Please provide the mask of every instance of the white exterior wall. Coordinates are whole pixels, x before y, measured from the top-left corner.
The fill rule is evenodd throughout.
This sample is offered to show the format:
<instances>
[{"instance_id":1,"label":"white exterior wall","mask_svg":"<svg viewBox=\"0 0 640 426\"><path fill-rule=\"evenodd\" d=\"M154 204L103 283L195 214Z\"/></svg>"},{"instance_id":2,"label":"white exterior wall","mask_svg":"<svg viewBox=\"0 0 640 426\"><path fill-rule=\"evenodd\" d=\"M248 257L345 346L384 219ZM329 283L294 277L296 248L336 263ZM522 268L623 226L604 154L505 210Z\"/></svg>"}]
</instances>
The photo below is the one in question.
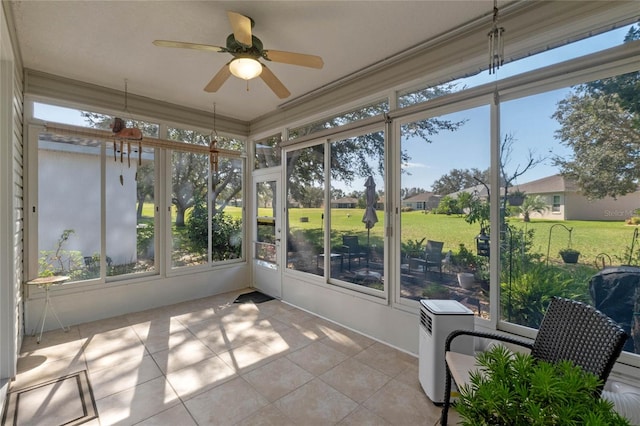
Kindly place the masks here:
<instances>
[{"instance_id":1,"label":"white exterior wall","mask_svg":"<svg viewBox=\"0 0 640 426\"><path fill-rule=\"evenodd\" d=\"M622 221L634 215L634 210L640 208L640 192L619 197L615 199L608 197L598 200L589 200L585 197L575 192L562 192L564 193L546 194L540 195L549 208L543 213L532 213L529 218L536 219L573 220L616 221ZM551 209L554 195L560 195L560 210L554 213ZM530 196L535 196L538 194L527 194Z\"/></svg>"},{"instance_id":2,"label":"white exterior wall","mask_svg":"<svg viewBox=\"0 0 640 426\"><path fill-rule=\"evenodd\" d=\"M640 193L637 192L632 194L619 197L615 199L608 197L601 199L591 201L584 197L576 193L567 193L565 197L565 206L566 211L565 218L568 220L590 220L613 221L623 221L632 216L635 209L640 208Z\"/></svg>"},{"instance_id":3,"label":"white exterior wall","mask_svg":"<svg viewBox=\"0 0 640 426\"><path fill-rule=\"evenodd\" d=\"M64 245L62 249L79 251L84 256L90 256L100 252L101 231L100 226L101 197L100 188L100 159L95 155L59 151L39 150L38 177L39 235L38 250L54 250L62 232L66 229L73 229L74 233ZM126 160L123 166L120 162L106 161L106 194L107 242L107 254L115 264L129 263L136 260L136 189L135 174L137 166L134 161L129 169ZM119 174L122 173L124 185L120 185ZM70 171L70 176L64 177L65 171Z\"/></svg>"}]
</instances>

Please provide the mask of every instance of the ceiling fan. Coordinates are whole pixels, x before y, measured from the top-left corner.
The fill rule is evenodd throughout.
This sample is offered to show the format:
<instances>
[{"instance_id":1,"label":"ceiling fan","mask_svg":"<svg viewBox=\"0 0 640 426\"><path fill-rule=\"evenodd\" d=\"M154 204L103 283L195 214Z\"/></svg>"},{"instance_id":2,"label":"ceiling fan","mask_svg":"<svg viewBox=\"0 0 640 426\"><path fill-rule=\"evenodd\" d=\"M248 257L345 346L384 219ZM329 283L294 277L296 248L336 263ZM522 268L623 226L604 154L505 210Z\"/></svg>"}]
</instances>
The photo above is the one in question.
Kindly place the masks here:
<instances>
[{"instance_id":1,"label":"ceiling fan","mask_svg":"<svg viewBox=\"0 0 640 426\"><path fill-rule=\"evenodd\" d=\"M323 60L319 56L274 50L264 49L261 40L252 34L252 28L255 24L253 19L235 12L226 11L234 32L227 37L226 47L202 44L165 40L153 40L154 45L164 47L184 48L225 53L230 53L234 58L222 67L209 83L203 88L207 92L216 92L232 74L241 79L248 80L259 76L279 98L285 98L289 96L290 92L265 64L261 63L258 59L319 69L323 68Z\"/></svg>"}]
</instances>

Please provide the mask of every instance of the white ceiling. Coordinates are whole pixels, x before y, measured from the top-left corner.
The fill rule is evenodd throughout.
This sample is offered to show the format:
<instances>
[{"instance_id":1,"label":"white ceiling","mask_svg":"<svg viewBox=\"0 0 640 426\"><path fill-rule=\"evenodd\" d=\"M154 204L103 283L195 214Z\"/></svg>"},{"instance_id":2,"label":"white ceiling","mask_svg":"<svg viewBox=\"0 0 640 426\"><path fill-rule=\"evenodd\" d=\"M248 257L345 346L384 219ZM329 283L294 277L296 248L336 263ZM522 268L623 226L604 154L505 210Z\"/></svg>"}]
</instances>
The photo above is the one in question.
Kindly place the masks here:
<instances>
[{"instance_id":1,"label":"white ceiling","mask_svg":"<svg viewBox=\"0 0 640 426\"><path fill-rule=\"evenodd\" d=\"M10 1L24 67L123 91L127 79L129 93L211 112L215 101L218 114L248 121L274 110L280 104L321 87L452 29L491 13L493 0L399 1L41 1ZM225 10L235 11L255 19L253 34L262 40L265 48L318 55L324 59L324 68L320 70L275 63L267 64L292 94L287 100L278 99L260 79L249 81L249 92L244 81L231 77L216 94L207 93L202 90L217 71L231 58L230 54L183 49L157 47L151 44L154 39L166 39L223 46L231 29Z\"/></svg>"}]
</instances>

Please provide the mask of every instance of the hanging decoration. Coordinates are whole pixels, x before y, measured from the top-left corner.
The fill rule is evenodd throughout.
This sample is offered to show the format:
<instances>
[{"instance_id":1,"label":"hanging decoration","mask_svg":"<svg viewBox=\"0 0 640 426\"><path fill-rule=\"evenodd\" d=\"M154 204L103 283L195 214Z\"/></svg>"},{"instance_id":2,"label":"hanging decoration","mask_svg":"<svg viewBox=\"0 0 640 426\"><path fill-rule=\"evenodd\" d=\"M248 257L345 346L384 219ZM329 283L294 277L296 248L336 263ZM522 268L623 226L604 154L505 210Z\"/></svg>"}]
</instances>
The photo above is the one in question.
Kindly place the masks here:
<instances>
[{"instance_id":1,"label":"hanging decoration","mask_svg":"<svg viewBox=\"0 0 640 426\"><path fill-rule=\"evenodd\" d=\"M141 130L136 127L130 128L126 127L125 120L116 116L110 126L112 130L114 138L113 149L114 147L114 161L117 162L117 155L119 152L121 167L124 163L124 142L126 139L127 145L127 156L128 168L131 168L131 157L132 147L131 140L137 141L138 166L142 166L142 138L143 138ZM125 78L125 88L124 111L127 115L130 115L128 108L128 82ZM122 169L119 178L121 185L124 185L124 179ZM137 182L138 174L136 170L135 179Z\"/></svg>"},{"instance_id":2,"label":"hanging decoration","mask_svg":"<svg viewBox=\"0 0 640 426\"><path fill-rule=\"evenodd\" d=\"M218 135L216 129L216 105L214 102L213 107L213 128L210 137L209 151L210 157L210 169L213 175L212 179L213 181L213 189L215 189L216 181L218 172L219 162L219 155L220 151L217 146L217 139Z\"/></svg>"},{"instance_id":3,"label":"hanging decoration","mask_svg":"<svg viewBox=\"0 0 640 426\"><path fill-rule=\"evenodd\" d=\"M495 74L500 67L504 64L504 36L505 28L498 26L498 15L499 11L497 5L497 0L494 0L493 17L491 30L488 34L489 44L489 74Z\"/></svg>"}]
</instances>

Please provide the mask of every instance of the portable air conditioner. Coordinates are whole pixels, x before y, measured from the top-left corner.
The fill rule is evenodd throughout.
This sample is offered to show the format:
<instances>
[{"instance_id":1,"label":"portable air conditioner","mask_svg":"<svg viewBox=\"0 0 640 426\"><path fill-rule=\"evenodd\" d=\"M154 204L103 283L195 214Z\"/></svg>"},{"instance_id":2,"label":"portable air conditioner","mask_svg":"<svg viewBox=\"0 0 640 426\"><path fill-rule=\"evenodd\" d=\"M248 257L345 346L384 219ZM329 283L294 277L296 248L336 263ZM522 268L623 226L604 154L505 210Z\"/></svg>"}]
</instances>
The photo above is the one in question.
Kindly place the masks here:
<instances>
[{"instance_id":1,"label":"portable air conditioner","mask_svg":"<svg viewBox=\"0 0 640 426\"><path fill-rule=\"evenodd\" d=\"M448 335L453 331L461 329L474 330L474 317L473 312L456 300L437 300L425 299L421 301L419 335L419 380L425 393L434 404L440 404L444 403L445 381L445 342ZM469 336L462 336L455 339L452 347L452 351L473 355L473 338Z\"/></svg>"}]
</instances>

